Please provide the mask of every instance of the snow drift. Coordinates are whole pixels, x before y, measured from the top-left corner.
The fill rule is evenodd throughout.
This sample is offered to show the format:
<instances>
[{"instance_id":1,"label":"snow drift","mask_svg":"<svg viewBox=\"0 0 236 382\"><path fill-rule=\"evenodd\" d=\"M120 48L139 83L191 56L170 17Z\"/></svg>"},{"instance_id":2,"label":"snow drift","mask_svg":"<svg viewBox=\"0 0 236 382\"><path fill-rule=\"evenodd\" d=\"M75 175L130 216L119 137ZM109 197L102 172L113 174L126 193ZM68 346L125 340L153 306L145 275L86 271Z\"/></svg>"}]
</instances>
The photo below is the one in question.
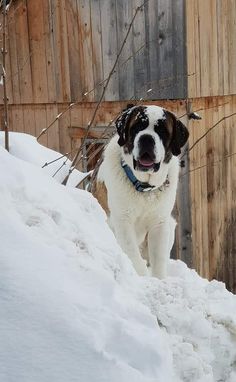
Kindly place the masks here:
<instances>
[{"instance_id":1,"label":"snow drift","mask_svg":"<svg viewBox=\"0 0 236 382\"><path fill-rule=\"evenodd\" d=\"M65 175L66 167L62 168L53 179L51 175L62 165L57 162L42 169L43 164L61 156L39 145L33 137L15 133L10 136L10 155L0 146L0 225L0 368L0 382L69 382L73 381L86 382L147 382L195 382L236 381L236 297L227 291L222 283L205 281L179 261L170 263L169 277L162 281L149 277L138 277L126 255L121 250L106 223L105 214L96 201L89 193L70 187L61 186L59 182ZM73 184L81 178L81 174L75 172Z\"/></svg>"}]
</instances>

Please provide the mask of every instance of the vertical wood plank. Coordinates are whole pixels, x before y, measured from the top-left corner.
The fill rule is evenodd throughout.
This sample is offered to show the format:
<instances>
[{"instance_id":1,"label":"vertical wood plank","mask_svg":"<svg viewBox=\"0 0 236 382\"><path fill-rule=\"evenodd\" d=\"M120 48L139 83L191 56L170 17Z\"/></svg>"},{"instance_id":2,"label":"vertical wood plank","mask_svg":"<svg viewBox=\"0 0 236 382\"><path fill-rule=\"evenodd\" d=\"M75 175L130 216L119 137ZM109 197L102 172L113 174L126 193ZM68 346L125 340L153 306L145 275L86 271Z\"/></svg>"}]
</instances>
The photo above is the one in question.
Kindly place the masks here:
<instances>
[{"instance_id":1,"label":"vertical wood plank","mask_svg":"<svg viewBox=\"0 0 236 382\"><path fill-rule=\"evenodd\" d=\"M67 15L67 24L68 42L69 64L70 76L70 80L71 98L72 102L77 101L82 95L82 76L80 64L79 39L79 32L80 34L78 23L78 13L77 2L73 0L67 0L66 8L67 10L66 17Z\"/></svg>"},{"instance_id":2,"label":"vertical wood plank","mask_svg":"<svg viewBox=\"0 0 236 382\"><path fill-rule=\"evenodd\" d=\"M52 0L44 0L43 14L44 26L45 51L46 63L47 84L48 102L56 102L57 98L56 89L56 82L55 61L55 54L53 44L53 37L54 33L53 24L53 15L55 11L55 7L58 5Z\"/></svg>"},{"instance_id":3,"label":"vertical wood plank","mask_svg":"<svg viewBox=\"0 0 236 382\"><path fill-rule=\"evenodd\" d=\"M40 105L35 105L34 109L35 115L35 136L38 136L43 129L47 127L46 104L42 104ZM42 145L46 147L48 146L48 136L49 135L45 134L40 137L39 142Z\"/></svg>"},{"instance_id":4,"label":"vertical wood plank","mask_svg":"<svg viewBox=\"0 0 236 382\"><path fill-rule=\"evenodd\" d=\"M48 147L54 150L59 151L60 151L59 134L59 125L58 120L57 120L48 131L47 135L48 135L47 143ZM49 104L51 105L46 105L46 116L47 126L49 126L55 119L58 114L58 107L57 105Z\"/></svg>"},{"instance_id":5,"label":"vertical wood plank","mask_svg":"<svg viewBox=\"0 0 236 382\"><path fill-rule=\"evenodd\" d=\"M94 87L95 85L94 96L94 100L98 101L102 93L103 87L102 85L98 85L104 80L103 64L102 41L101 15L100 4L100 0L90 0L91 13L91 17L92 39L93 65Z\"/></svg>"},{"instance_id":6,"label":"vertical wood plank","mask_svg":"<svg viewBox=\"0 0 236 382\"><path fill-rule=\"evenodd\" d=\"M195 0L190 0L186 2L186 37L187 51L186 49L187 55L187 62L188 68L187 66L188 82L188 97L191 98L195 96L196 96L197 92L196 85L196 73L195 50L195 44L193 44L193 40L195 43L198 37L196 34L194 18L195 20L194 7Z\"/></svg>"},{"instance_id":7,"label":"vertical wood plank","mask_svg":"<svg viewBox=\"0 0 236 382\"><path fill-rule=\"evenodd\" d=\"M170 26L170 30L172 42L172 55L171 55L173 63L173 79L171 83L173 90L173 98L183 98L187 97L187 62L186 41L186 23L185 6L186 2L182 0L171 1L172 11L172 25Z\"/></svg>"},{"instance_id":8,"label":"vertical wood plank","mask_svg":"<svg viewBox=\"0 0 236 382\"><path fill-rule=\"evenodd\" d=\"M103 61L104 78L107 78L113 66L117 56L117 37L116 14L116 0L111 0L108 2L104 0L100 0L101 14L102 38ZM112 76L106 91L105 100L113 101L119 99L119 89L118 74L116 71Z\"/></svg>"},{"instance_id":9,"label":"vertical wood plank","mask_svg":"<svg viewBox=\"0 0 236 382\"><path fill-rule=\"evenodd\" d=\"M199 7L198 0L194 2L194 19L195 39L191 43L194 45L195 49L194 57L195 61L195 70L194 75L195 81L196 93L191 95L191 97L200 97L202 93L201 92L201 62L200 41L200 32L199 11ZM193 73L189 73L190 76Z\"/></svg>"},{"instance_id":10,"label":"vertical wood plank","mask_svg":"<svg viewBox=\"0 0 236 382\"><path fill-rule=\"evenodd\" d=\"M218 78L219 83L219 87L218 94L220 95L224 94L224 59L225 49L223 44L224 36L224 20L223 3L221 0L217 0L216 2L217 10L217 34L218 54L218 70L219 80Z\"/></svg>"},{"instance_id":11,"label":"vertical wood plank","mask_svg":"<svg viewBox=\"0 0 236 382\"><path fill-rule=\"evenodd\" d=\"M173 48L172 12L172 7L171 0L158 0L158 29L159 45L158 43L159 51L159 57L157 69L161 80L160 84L160 90L158 98L173 98L173 84L174 80L173 75L173 58L172 54Z\"/></svg>"},{"instance_id":12,"label":"vertical wood plank","mask_svg":"<svg viewBox=\"0 0 236 382\"><path fill-rule=\"evenodd\" d=\"M67 33L66 14L66 5L65 0L53 0L55 1L52 14L52 18L54 34L53 47L54 45L55 68L56 86L57 102L63 102L70 101L70 87L69 66L68 43Z\"/></svg>"},{"instance_id":13,"label":"vertical wood plank","mask_svg":"<svg viewBox=\"0 0 236 382\"><path fill-rule=\"evenodd\" d=\"M94 91L90 91L94 88L93 65L93 59L92 40L92 36L90 12L90 2L85 0L77 0L78 14L78 20L80 35L80 44L83 63L83 70L84 68L83 74L84 78L83 85L83 94L89 92L89 93L85 98L86 101L90 101L94 100Z\"/></svg>"},{"instance_id":14,"label":"vertical wood plank","mask_svg":"<svg viewBox=\"0 0 236 382\"><path fill-rule=\"evenodd\" d=\"M232 241L231 220L231 214L228 209L228 203L232 206L231 192L232 186L231 159L226 157L231 151L231 143L232 136L230 136L230 126L227 125L231 121L226 122L221 124L218 129L220 154L220 162L215 164L220 170L219 187L219 199L216 206L219 210L219 221L221 225L219 234L220 238L220 246L216 271L214 277L221 281L225 281L229 287L231 270L230 266L231 260L231 245ZM222 118L228 113L227 109L232 107L218 106L218 119ZM220 98L217 104L223 103L226 99Z\"/></svg>"},{"instance_id":15,"label":"vertical wood plank","mask_svg":"<svg viewBox=\"0 0 236 382\"><path fill-rule=\"evenodd\" d=\"M70 116L71 126L75 126L82 127L83 125L83 106L84 105L80 104L74 109L72 108L70 112ZM82 140L80 139L73 139L68 136L64 135L64 139L68 141L67 142L68 147L71 146L71 150L73 150L72 154L71 155L71 159L73 158L76 152L76 150L78 150L82 143ZM81 155L79 156L77 168L82 171L83 171L83 167L81 157Z\"/></svg>"},{"instance_id":16,"label":"vertical wood plank","mask_svg":"<svg viewBox=\"0 0 236 382\"><path fill-rule=\"evenodd\" d=\"M17 58L19 78L20 92L20 103L31 103L33 96L32 86L31 65L31 53L29 45L28 27L27 8L27 4L26 0L22 0L21 5L16 4L15 11L15 20L16 40Z\"/></svg>"},{"instance_id":17,"label":"vertical wood plank","mask_svg":"<svg viewBox=\"0 0 236 382\"><path fill-rule=\"evenodd\" d=\"M139 98L147 99L147 91L150 87L150 83L148 83L148 73L146 69L149 65L148 58L148 53L146 39L148 39L148 36L146 36L145 25L145 12L143 7L137 14L136 18L133 24L132 30L133 36L133 52L132 52L134 59L134 79L135 77L134 86L134 99L141 99ZM143 4L143 0L132 0L133 8L133 12L135 12L135 9Z\"/></svg>"},{"instance_id":18,"label":"vertical wood plank","mask_svg":"<svg viewBox=\"0 0 236 382\"><path fill-rule=\"evenodd\" d=\"M235 194L236 186L236 155L232 155L230 159L232 172L232 184L231 191L232 199L228 206L228 212L230 209L231 213L230 225L229 229L232 234L232 242L230 250L231 261L230 266L231 273L229 281L229 286L230 290L236 293L236 234L235 236L236 228L236 198ZM231 153L236 153L236 134L235 130L236 120L236 116L234 116L231 121L230 134L231 138ZM231 111L236 110L236 98L234 95L231 99Z\"/></svg>"},{"instance_id":19,"label":"vertical wood plank","mask_svg":"<svg viewBox=\"0 0 236 382\"><path fill-rule=\"evenodd\" d=\"M60 152L63 154L70 153L71 151L71 139L69 138L68 129L71 126L70 113L68 110L59 120L59 138ZM68 105L60 105L58 109L58 113L60 113L64 111L67 106Z\"/></svg>"},{"instance_id":20,"label":"vertical wood plank","mask_svg":"<svg viewBox=\"0 0 236 382\"><path fill-rule=\"evenodd\" d=\"M209 76L210 62L210 41L211 25L209 22L209 16L211 13L210 3L203 0L198 0L199 10L199 30L200 50L200 54L201 86L201 96L205 96L212 95L210 80Z\"/></svg>"},{"instance_id":21,"label":"vertical wood plank","mask_svg":"<svg viewBox=\"0 0 236 382\"><path fill-rule=\"evenodd\" d=\"M219 94L219 85L218 76L219 72L218 61L218 47L217 20L217 11L216 0L209 0L210 6L211 21L210 26L210 34L208 35L210 52L209 53L209 69L208 67L209 72L208 74L210 78L209 80L210 84L210 94L208 91L208 95L217 95Z\"/></svg>"},{"instance_id":22,"label":"vertical wood plank","mask_svg":"<svg viewBox=\"0 0 236 382\"><path fill-rule=\"evenodd\" d=\"M220 153L220 149L218 139L219 130L221 127L220 125L219 128L214 131L209 133L207 137L207 162L208 166L207 168L208 210L208 221L209 243L209 250L210 272L210 278L214 278L216 274L220 249L219 224L221 224L219 213L220 187L220 170L219 172L220 164L217 167L213 164L218 161L221 156ZM208 129L217 122L218 118L217 112L212 107L214 101L210 99L207 106L212 109L205 110L208 118Z\"/></svg>"},{"instance_id":23,"label":"vertical wood plank","mask_svg":"<svg viewBox=\"0 0 236 382\"><path fill-rule=\"evenodd\" d=\"M35 119L35 117L34 108L29 104L25 105L24 104L23 111L24 129L24 132L31 135L36 136Z\"/></svg>"},{"instance_id":24,"label":"vertical wood plank","mask_svg":"<svg viewBox=\"0 0 236 382\"><path fill-rule=\"evenodd\" d=\"M14 3L13 2L8 15L8 34L9 38L8 42L9 46L8 52L9 56L11 70L10 68L10 78L8 75L7 82L11 82L12 86L12 100L10 100L10 103L20 103L20 80L19 78L20 76L18 64L17 48L16 31L16 6L20 6Z\"/></svg>"},{"instance_id":25,"label":"vertical wood plank","mask_svg":"<svg viewBox=\"0 0 236 382\"><path fill-rule=\"evenodd\" d=\"M201 209L199 219L201 227L200 246L201 244L201 255L200 274L204 277L209 277L209 270L210 266L209 259L209 231L207 226L206 228L206 223L209 217L208 208L208 190L207 167L206 168L207 160L207 138L203 138L199 144L198 150L199 166L205 166L198 170L198 174L200 186L200 199ZM203 117L204 123L199 122L199 135L202 136L210 126L209 121L207 114L205 110L203 110ZM207 102L203 98L199 104L203 109L207 107ZM200 229L197 226L196 229Z\"/></svg>"},{"instance_id":26,"label":"vertical wood plank","mask_svg":"<svg viewBox=\"0 0 236 382\"><path fill-rule=\"evenodd\" d=\"M127 39L120 57L119 62L118 68L119 78L119 99L124 100L129 100L134 94L133 90L134 76L133 60L132 53L132 34L130 33ZM122 0L116 0L116 6L117 28L117 40L118 46L117 45L118 52L123 43L133 16L132 2L125 2Z\"/></svg>"},{"instance_id":27,"label":"vertical wood plank","mask_svg":"<svg viewBox=\"0 0 236 382\"><path fill-rule=\"evenodd\" d=\"M158 1L154 0L149 0L149 1L144 9L145 13L145 22L146 44L148 65L146 71L147 69L147 79L148 81L146 85L148 91L149 89L150 91L146 96L146 98L149 94L152 98L160 98L163 86L159 69L160 64L160 50L159 27L159 22L161 17L158 11Z\"/></svg>"},{"instance_id":28,"label":"vertical wood plank","mask_svg":"<svg viewBox=\"0 0 236 382\"><path fill-rule=\"evenodd\" d=\"M230 75L229 80L229 94L236 94L236 76L235 72L236 64L236 46L235 42L236 28L236 4L235 0L229 0L228 24L228 40L229 62L229 71Z\"/></svg>"},{"instance_id":29,"label":"vertical wood plank","mask_svg":"<svg viewBox=\"0 0 236 382\"><path fill-rule=\"evenodd\" d=\"M217 269L217 273L216 276L220 279L226 282L227 287L231 289L232 291L236 291L236 286L235 279L236 274L235 263L234 258L236 253L235 242L235 201L234 192L236 184L234 175L235 173L235 160L234 156L226 158L226 182L227 186L226 190L226 194L224 195L225 203L224 205L226 214L224 222L225 222L224 233L224 243L223 258L221 264L221 268ZM226 119L223 126L225 139L226 151L229 155L234 153L236 148L235 141L235 131L234 127L235 119ZM232 98L228 96L229 104L225 105L224 110L224 115L226 116L231 114L233 109L235 106L235 100L231 99Z\"/></svg>"},{"instance_id":30,"label":"vertical wood plank","mask_svg":"<svg viewBox=\"0 0 236 382\"><path fill-rule=\"evenodd\" d=\"M9 25L9 15L7 15L6 36L6 52L7 50L5 61L6 59L6 65L5 69L6 73L6 88L8 100L9 103L13 103L12 80L11 61L11 58L9 53L10 51L10 44ZM3 98L1 93L0 92L1 102L3 102ZM0 90L3 90L3 88L4 87L0 86L1 89ZM0 36L2 37L2 33Z\"/></svg>"},{"instance_id":31,"label":"vertical wood plank","mask_svg":"<svg viewBox=\"0 0 236 382\"><path fill-rule=\"evenodd\" d=\"M48 96L47 73L47 65L45 53L45 42L44 19L43 10L47 1L48 0L43 0L42 4L38 0L31 0L27 2L28 20L29 42L30 45L31 59L32 84L33 92L33 98L35 103L48 102L49 98Z\"/></svg>"},{"instance_id":32,"label":"vertical wood plank","mask_svg":"<svg viewBox=\"0 0 236 382\"><path fill-rule=\"evenodd\" d=\"M24 120L23 111L23 107L19 105L13 105L15 106L10 106L9 108L11 111L11 119L12 117L11 124L11 130L17 132L24 132Z\"/></svg>"}]
</instances>

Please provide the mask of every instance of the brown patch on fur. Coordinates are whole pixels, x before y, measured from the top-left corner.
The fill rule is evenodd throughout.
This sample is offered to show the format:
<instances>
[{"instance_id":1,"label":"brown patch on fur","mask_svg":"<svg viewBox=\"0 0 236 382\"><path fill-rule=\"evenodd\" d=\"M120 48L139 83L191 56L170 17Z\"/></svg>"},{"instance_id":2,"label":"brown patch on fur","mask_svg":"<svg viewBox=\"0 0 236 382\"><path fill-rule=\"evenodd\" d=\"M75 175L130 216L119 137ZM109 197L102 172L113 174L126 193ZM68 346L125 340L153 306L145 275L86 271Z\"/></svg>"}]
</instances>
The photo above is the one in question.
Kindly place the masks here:
<instances>
[{"instance_id":1,"label":"brown patch on fur","mask_svg":"<svg viewBox=\"0 0 236 382\"><path fill-rule=\"evenodd\" d=\"M104 182L96 181L94 183L91 191L93 195L98 201L99 203L105 211L107 215L111 214L108 206L107 189Z\"/></svg>"},{"instance_id":2,"label":"brown patch on fur","mask_svg":"<svg viewBox=\"0 0 236 382\"><path fill-rule=\"evenodd\" d=\"M146 107L141 106L137 107L131 115L131 117L129 121L128 127L129 129L132 128L132 127L137 119L137 115L141 112L142 112L146 109L144 108Z\"/></svg>"},{"instance_id":3,"label":"brown patch on fur","mask_svg":"<svg viewBox=\"0 0 236 382\"><path fill-rule=\"evenodd\" d=\"M170 112L166 112L166 128L169 134L170 140L172 139L173 133L173 127L174 123L173 116Z\"/></svg>"}]
</instances>

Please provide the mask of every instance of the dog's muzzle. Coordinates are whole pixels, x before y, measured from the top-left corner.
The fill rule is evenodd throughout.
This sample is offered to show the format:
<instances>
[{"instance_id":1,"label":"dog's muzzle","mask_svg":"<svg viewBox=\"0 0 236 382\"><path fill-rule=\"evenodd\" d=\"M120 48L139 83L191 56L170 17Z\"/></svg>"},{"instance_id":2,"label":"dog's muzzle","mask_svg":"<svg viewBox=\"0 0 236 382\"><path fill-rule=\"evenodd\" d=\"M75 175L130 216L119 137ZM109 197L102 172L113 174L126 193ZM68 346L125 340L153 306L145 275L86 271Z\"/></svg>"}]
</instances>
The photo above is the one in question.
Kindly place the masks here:
<instances>
[{"instance_id":1,"label":"dog's muzzle","mask_svg":"<svg viewBox=\"0 0 236 382\"><path fill-rule=\"evenodd\" d=\"M150 135L146 134L144 135L143 135L139 138L138 147L139 148L138 153L138 158L133 158L133 166L135 170L144 171L144 172L152 170L153 172L157 172L159 170L160 166L160 162L156 162L156 158L154 150L155 150L155 141L153 137Z\"/></svg>"}]
</instances>

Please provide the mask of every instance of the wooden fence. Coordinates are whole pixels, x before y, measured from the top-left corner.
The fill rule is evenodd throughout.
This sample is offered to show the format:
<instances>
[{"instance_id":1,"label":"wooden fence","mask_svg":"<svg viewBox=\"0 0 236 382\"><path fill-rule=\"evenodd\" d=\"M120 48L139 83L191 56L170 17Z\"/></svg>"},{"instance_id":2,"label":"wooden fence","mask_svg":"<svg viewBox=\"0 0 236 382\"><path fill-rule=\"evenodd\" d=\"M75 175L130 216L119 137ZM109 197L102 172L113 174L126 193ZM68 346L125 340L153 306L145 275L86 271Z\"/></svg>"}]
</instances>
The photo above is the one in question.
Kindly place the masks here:
<instances>
[{"instance_id":1,"label":"wooden fence","mask_svg":"<svg viewBox=\"0 0 236 382\"><path fill-rule=\"evenodd\" d=\"M187 61L188 63L188 98L198 97L236 94L236 46L235 42L236 26L236 0L186 0Z\"/></svg>"},{"instance_id":2,"label":"wooden fence","mask_svg":"<svg viewBox=\"0 0 236 382\"><path fill-rule=\"evenodd\" d=\"M90 0L14 0L11 7L8 18L8 42L7 71L9 80L8 85L8 94L11 104L36 103L71 102L76 100L87 101L93 101L98 99L103 89L104 81L108 76L124 38L136 8L143 3L143 0ZM118 65L105 94L105 99L110 101L117 100L126 100L132 98L184 98L186 94L186 86L187 82L184 35L185 31L184 12L184 0L149 0L144 7L138 13L121 55Z\"/></svg>"},{"instance_id":3,"label":"wooden fence","mask_svg":"<svg viewBox=\"0 0 236 382\"><path fill-rule=\"evenodd\" d=\"M177 256L196 268L202 276L224 280L230 290L236 291L236 225L235 221L236 163L235 116L227 117L236 112L236 45L233 40L236 33L236 4L234 0L149 0L138 14L129 34L127 41L96 118L90 137L97 137L102 127L107 125L131 99L144 99L149 103L161 105L181 116L186 113L186 104L202 116L201 121L187 121L190 132L190 148L203 134L208 134L192 148L181 172L177 208L178 225L176 247ZM7 89L9 100L9 123L12 130L37 135L74 101L79 102L55 122L46 135L39 138L42 144L64 153L73 151L81 144L86 126L90 120L104 85L129 26L136 7L142 4L144 0L40 0L14 0L8 16L7 71ZM208 133L208 129L225 117L225 119ZM2 89L0 85L0 100L2 99ZM3 108L0 101L0 114Z\"/></svg>"}]
</instances>

